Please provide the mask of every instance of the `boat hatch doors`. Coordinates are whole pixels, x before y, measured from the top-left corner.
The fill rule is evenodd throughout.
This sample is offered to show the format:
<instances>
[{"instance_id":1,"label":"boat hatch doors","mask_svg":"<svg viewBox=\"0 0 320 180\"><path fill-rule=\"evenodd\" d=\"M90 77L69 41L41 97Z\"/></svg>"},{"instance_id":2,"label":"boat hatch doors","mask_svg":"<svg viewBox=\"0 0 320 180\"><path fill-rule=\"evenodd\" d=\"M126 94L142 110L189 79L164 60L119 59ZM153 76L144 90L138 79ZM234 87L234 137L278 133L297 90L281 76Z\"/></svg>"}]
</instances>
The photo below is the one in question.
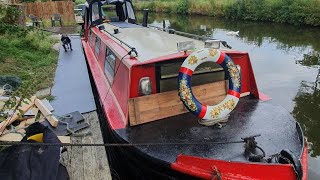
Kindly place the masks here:
<instances>
[{"instance_id":1,"label":"boat hatch doors","mask_svg":"<svg viewBox=\"0 0 320 180\"><path fill-rule=\"evenodd\" d=\"M91 18L89 18L91 26L94 26L99 25L103 23L102 14L102 4L100 0L88 0L87 2L89 6L89 17Z\"/></svg>"},{"instance_id":2,"label":"boat hatch doors","mask_svg":"<svg viewBox=\"0 0 320 180\"><path fill-rule=\"evenodd\" d=\"M113 4L117 7L115 8L116 10L117 16L119 19L119 21L125 21L129 23L135 24L136 22L136 17L134 11L133 5L131 1L132 0L107 0L107 4Z\"/></svg>"},{"instance_id":3,"label":"boat hatch doors","mask_svg":"<svg viewBox=\"0 0 320 180\"><path fill-rule=\"evenodd\" d=\"M127 18L129 23L136 23L136 19L135 14L134 12L132 3L128 1L124 1L126 2L122 5L125 6L127 13Z\"/></svg>"}]
</instances>

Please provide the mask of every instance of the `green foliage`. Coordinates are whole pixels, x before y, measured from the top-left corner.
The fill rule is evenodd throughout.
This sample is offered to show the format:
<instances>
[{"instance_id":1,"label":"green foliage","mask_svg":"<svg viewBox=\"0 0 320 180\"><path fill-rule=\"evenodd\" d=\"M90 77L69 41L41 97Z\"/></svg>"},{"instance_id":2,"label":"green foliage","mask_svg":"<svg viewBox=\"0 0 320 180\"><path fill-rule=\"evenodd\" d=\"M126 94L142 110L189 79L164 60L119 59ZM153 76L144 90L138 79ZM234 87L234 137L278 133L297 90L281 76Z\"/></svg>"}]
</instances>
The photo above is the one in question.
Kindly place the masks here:
<instances>
[{"instance_id":1,"label":"green foliage","mask_svg":"<svg viewBox=\"0 0 320 180\"><path fill-rule=\"evenodd\" d=\"M83 4L87 1L85 0L74 0L75 5L82 4Z\"/></svg>"},{"instance_id":2,"label":"green foliage","mask_svg":"<svg viewBox=\"0 0 320 180\"><path fill-rule=\"evenodd\" d=\"M296 62L302 65L311 67L312 66L319 66L320 68L320 52L316 52L314 51L312 52L307 53L309 54L304 54L302 60L299 60Z\"/></svg>"},{"instance_id":3,"label":"green foliage","mask_svg":"<svg viewBox=\"0 0 320 180\"><path fill-rule=\"evenodd\" d=\"M19 98L15 96L11 96L5 103L2 110L1 108L0 111L0 122L4 121L5 120L11 116L12 116L12 114L10 115L8 111L4 111L7 109L14 109L14 111L17 111L19 117L21 117L23 115L23 111L20 109L18 108L20 108L23 101L23 98ZM3 133L1 132L0 132L1 135Z\"/></svg>"},{"instance_id":4,"label":"green foliage","mask_svg":"<svg viewBox=\"0 0 320 180\"><path fill-rule=\"evenodd\" d=\"M319 0L285 0L281 1L277 0L240 0L235 3L229 6L225 11L225 17L236 20L237 19L251 20L260 21L270 21L282 23L287 23L297 25L304 25L304 24L316 26L320 26L320 4Z\"/></svg>"},{"instance_id":5,"label":"green foliage","mask_svg":"<svg viewBox=\"0 0 320 180\"><path fill-rule=\"evenodd\" d=\"M25 37L27 35L31 28L29 27L24 27L16 25L14 25L3 23L0 22L0 35L7 34L14 34L20 37Z\"/></svg>"},{"instance_id":6,"label":"green foliage","mask_svg":"<svg viewBox=\"0 0 320 180\"><path fill-rule=\"evenodd\" d=\"M177 13L182 14L187 14L188 12L188 10L190 6L189 0L180 0L179 2L178 0Z\"/></svg>"},{"instance_id":7,"label":"green foliage","mask_svg":"<svg viewBox=\"0 0 320 180\"><path fill-rule=\"evenodd\" d=\"M320 26L320 0L180 0L176 1L172 0L158 0L154 1L145 1L134 3L137 10L149 9L150 11L175 13L184 14L199 14L204 15L224 17L229 19L238 20L268 21L282 23L287 23L297 25L305 25Z\"/></svg>"},{"instance_id":8,"label":"green foliage","mask_svg":"<svg viewBox=\"0 0 320 180\"><path fill-rule=\"evenodd\" d=\"M32 95L38 90L48 87L52 84L54 71L56 66L58 53L52 49L52 45L58 41L51 38L49 33L45 33L45 32L15 25L0 23L0 76L17 76L21 78L22 82L21 86L15 90L10 98L5 104L3 109L0 109L0 122L8 118L9 114L4 111L4 109L14 109L20 117L24 114L19 108L23 102L23 99ZM20 100L16 97L20 97Z\"/></svg>"},{"instance_id":9,"label":"green foliage","mask_svg":"<svg viewBox=\"0 0 320 180\"><path fill-rule=\"evenodd\" d=\"M58 53L52 49L53 44L57 42L56 40L51 38L49 33L46 33L42 31L24 28L19 26L15 26L9 27L12 25L4 24L0 23L0 76L9 75L16 76L20 77L22 81L22 85L17 90L18 95L28 96L34 94L36 91L50 86L53 80L53 76L57 61L57 57ZM5 31L6 26L9 30Z\"/></svg>"},{"instance_id":10,"label":"green foliage","mask_svg":"<svg viewBox=\"0 0 320 180\"><path fill-rule=\"evenodd\" d=\"M17 21L21 13L21 11L14 7L2 4L0 4L0 23L2 23L15 24Z\"/></svg>"}]
</instances>

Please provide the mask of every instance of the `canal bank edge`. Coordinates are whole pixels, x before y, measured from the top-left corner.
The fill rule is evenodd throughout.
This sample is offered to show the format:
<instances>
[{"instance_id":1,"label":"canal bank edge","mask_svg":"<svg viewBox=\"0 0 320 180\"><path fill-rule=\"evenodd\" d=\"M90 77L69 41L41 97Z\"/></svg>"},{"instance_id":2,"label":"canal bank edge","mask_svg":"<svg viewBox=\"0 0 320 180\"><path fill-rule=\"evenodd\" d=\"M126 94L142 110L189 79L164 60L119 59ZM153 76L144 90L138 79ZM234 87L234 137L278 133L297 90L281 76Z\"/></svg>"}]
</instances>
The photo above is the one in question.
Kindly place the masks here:
<instances>
[{"instance_id":1,"label":"canal bank edge","mask_svg":"<svg viewBox=\"0 0 320 180\"><path fill-rule=\"evenodd\" d=\"M228 0L224 1L220 0L202 0L198 1L194 0L180 0L176 1L170 0L157 0L155 1L136 1L134 4L136 10L140 10L149 9L149 11L184 14L193 14L210 16L221 17L234 20L241 20L264 21L301 25L320 26L320 0L312 0L308 1L302 0L286 0L282 1L278 0L262 0L258 1L254 0Z\"/></svg>"}]
</instances>

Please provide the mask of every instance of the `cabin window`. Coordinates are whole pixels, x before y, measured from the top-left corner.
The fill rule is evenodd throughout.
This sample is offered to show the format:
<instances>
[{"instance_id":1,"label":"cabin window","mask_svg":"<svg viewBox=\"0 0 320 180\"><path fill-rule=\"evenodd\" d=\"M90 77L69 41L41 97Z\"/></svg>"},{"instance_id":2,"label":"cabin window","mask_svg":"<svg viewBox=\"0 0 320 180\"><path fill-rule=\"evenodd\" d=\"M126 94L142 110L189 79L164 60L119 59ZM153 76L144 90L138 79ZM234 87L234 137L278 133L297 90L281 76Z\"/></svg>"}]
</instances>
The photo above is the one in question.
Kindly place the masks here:
<instances>
[{"instance_id":1,"label":"cabin window","mask_svg":"<svg viewBox=\"0 0 320 180\"><path fill-rule=\"evenodd\" d=\"M180 60L175 60L170 62L162 63L160 63L156 65L157 87L157 92L163 92L177 90L177 86L178 76L179 71L184 59L178 59ZM198 66L193 74L192 79L192 85L195 86L214 82L223 80L225 79L225 75L223 70L221 66L217 64L210 62L206 62Z\"/></svg>"},{"instance_id":2,"label":"cabin window","mask_svg":"<svg viewBox=\"0 0 320 180\"><path fill-rule=\"evenodd\" d=\"M104 69L106 74L110 75L112 79L110 80L113 80L114 76L115 63L116 59L116 55L108 48L106 48L106 53L105 60Z\"/></svg>"},{"instance_id":3,"label":"cabin window","mask_svg":"<svg viewBox=\"0 0 320 180\"><path fill-rule=\"evenodd\" d=\"M99 37L96 37L95 42L95 55L98 57L100 49L100 43L101 41Z\"/></svg>"}]
</instances>

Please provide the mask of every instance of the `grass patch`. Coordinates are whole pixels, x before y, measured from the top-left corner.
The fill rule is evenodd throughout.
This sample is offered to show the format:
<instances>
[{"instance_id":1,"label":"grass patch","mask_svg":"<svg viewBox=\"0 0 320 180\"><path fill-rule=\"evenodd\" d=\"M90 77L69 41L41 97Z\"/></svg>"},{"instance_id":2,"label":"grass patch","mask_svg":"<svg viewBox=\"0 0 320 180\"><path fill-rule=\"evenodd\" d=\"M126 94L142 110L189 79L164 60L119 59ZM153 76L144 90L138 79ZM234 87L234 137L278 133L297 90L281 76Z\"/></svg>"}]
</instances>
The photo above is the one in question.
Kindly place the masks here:
<instances>
[{"instance_id":1,"label":"grass patch","mask_svg":"<svg viewBox=\"0 0 320 180\"><path fill-rule=\"evenodd\" d=\"M137 10L149 9L150 11L183 14L196 14L221 17L236 20L270 21L272 22L285 23L297 25L305 25L320 26L320 0L157 0L153 1L149 0L150 1L137 1L134 5Z\"/></svg>"},{"instance_id":2,"label":"grass patch","mask_svg":"<svg viewBox=\"0 0 320 180\"><path fill-rule=\"evenodd\" d=\"M86 0L74 0L74 2L76 5L81 4L85 4Z\"/></svg>"},{"instance_id":3,"label":"grass patch","mask_svg":"<svg viewBox=\"0 0 320 180\"><path fill-rule=\"evenodd\" d=\"M44 98L48 99L47 100L51 102L51 101L55 100L55 96L50 95Z\"/></svg>"},{"instance_id":4,"label":"grass patch","mask_svg":"<svg viewBox=\"0 0 320 180\"><path fill-rule=\"evenodd\" d=\"M52 85L53 79L58 57L58 52L52 49L53 44L58 41L52 38L51 38L49 33L43 32L38 30L28 29L16 26L14 31L10 31L1 30L1 26L5 26L4 24L0 24L0 76L9 75L17 76L21 78L22 84L17 91L25 95L32 95L38 90L48 87Z\"/></svg>"}]
</instances>

